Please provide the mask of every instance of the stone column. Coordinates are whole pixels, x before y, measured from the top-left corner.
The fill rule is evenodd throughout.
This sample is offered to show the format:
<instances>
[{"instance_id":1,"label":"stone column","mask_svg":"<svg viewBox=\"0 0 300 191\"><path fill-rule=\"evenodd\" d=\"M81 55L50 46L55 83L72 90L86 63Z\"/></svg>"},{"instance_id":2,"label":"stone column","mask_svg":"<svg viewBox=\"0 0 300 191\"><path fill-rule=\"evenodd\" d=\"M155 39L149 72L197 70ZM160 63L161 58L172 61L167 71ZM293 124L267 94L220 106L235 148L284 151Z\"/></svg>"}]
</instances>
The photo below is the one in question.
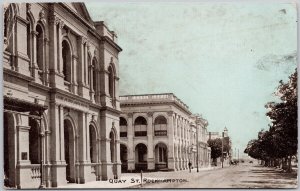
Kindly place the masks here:
<instances>
[{"instance_id":1,"label":"stone column","mask_svg":"<svg viewBox=\"0 0 300 191\"><path fill-rule=\"evenodd\" d=\"M10 164L9 172L13 174L15 174L15 176L10 176L11 180L8 181L12 184L15 182L18 189L19 188L20 189L22 185L27 185L28 179L28 177L30 174L31 169L25 168L23 168L23 166L28 165L30 165L29 151L29 131L31 127L29 125L28 116L20 115L21 120L23 124L18 124L16 127L17 132L16 133L17 137L16 142L16 150L14 153L10 151L9 152L9 159L15 159L15 156L11 156L16 154L17 162L15 165L14 161L10 161L9 166Z\"/></svg>"},{"instance_id":2,"label":"stone column","mask_svg":"<svg viewBox=\"0 0 300 191\"><path fill-rule=\"evenodd\" d=\"M90 63L88 63L88 67L90 72L90 85L89 83L90 91L90 100L93 102L95 102L94 96L95 90L93 88L93 82L94 78L93 80L94 76L93 77L94 73L93 71L95 70L94 66Z\"/></svg>"},{"instance_id":3,"label":"stone column","mask_svg":"<svg viewBox=\"0 0 300 191\"><path fill-rule=\"evenodd\" d=\"M98 162L97 169L97 175L96 180L98 181L102 180L101 169L101 157L100 159L101 153L101 146L100 137L97 137L97 164Z\"/></svg>"},{"instance_id":4,"label":"stone column","mask_svg":"<svg viewBox=\"0 0 300 191\"><path fill-rule=\"evenodd\" d=\"M116 152L115 150L116 154L115 153L116 157L116 165L115 163L116 169L116 177L114 178L118 178L116 179L120 178L121 172L121 163L122 165L120 158L120 142L119 138L117 138L116 143L116 147L115 145L116 149ZM118 137L119 137L120 136L115 136Z\"/></svg>"},{"instance_id":5,"label":"stone column","mask_svg":"<svg viewBox=\"0 0 300 191\"><path fill-rule=\"evenodd\" d=\"M79 63L77 67L78 73L78 94L83 97L83 98L88 99L90 98L89 91L89 87L86 85L85 80L85 73L87 69L85 68L86 56L86 43L87 39L83 36L82 36L77 39L78 49Z\"/></svg>"},{"instance_id":6,"label":"stone column","mask_svg":"<svg viewBox=\"0 0 300 191\"><path fill-rule=\"evenodd\" d=\"M179 154L178 158L179 162L179 169L182 170L183 170L183 166L182 163L183 165L182 160L182 140L180 140L178 147L179 153L177 154Z\"/></svg>"},{"instance_id":7,"label":"stone column","mask_svg":"<svg viewBox=\"0 0 300 191\"><path fill-rule=\"evenodd\" d=\"M65 149L64 145L65 147L64 136L64 109L62 105L60 105L59 108L59 114L60 126L59 131L60 129L60 159L61 161L65 161Z\"/></svg>"},{"instance_id":8,"label":"stone column","mask_svg":"<svg viewBox=\"0 0 300 191\"><path fill-rule=\"evenodd\" d=\"M47 188L51 186L51 173L50 169L51 171L50 164L50 153L49 155L50 147L50 143L49 139L52 137L50 137L51 133L47 128L45 131L45 169L44 167L45 171L45 178L44 178L46 182L46 186Z\"/></svg>"},{"instance_id":9,"label":"stone column","mask_svg":"<svg viewBox=\"0 0 300 191\"><path fill-rule=\"evenodd\" d=\"M115 95L114 100L115 104L114 102L116 109L120 109L119 96L119 77L116 77L115 75Z\"/></svg>"},{"instance_id":10,"label":"stone column","mask_svg":"<svg viewBox=\"0 0 300 191\"><path fill-rule=\"evenodd\" d=\"M78 147L79 145L78 151L79 149L79 183L83 184L84 183L86 182L86 178L88 173L90 173L87 168L86 163L88 163L88 157L89 153L87 149L88 147L87 143L88 139L88 135L87 126L88 126L87 121L88 114L84 112L83 112L79 114L78 122L79 122L78 126L79 140L78 140L79 142Z\"/></svg>"},{"instance_id":11,"label":"stone column","mask_svg":"<svg viewBox=\"0 0 300 191\"><path fill-rule=\"evenodd\" d=\"M174 137L175 139L174 132L174 126L173 121L174 115L173 111L169 111L168 114L168 146L168 169L175 170L175 164L174 147Z\"/></svg>"},{"instance_id":12,"label":"stone column","mask_svg":"<svg viewBox=\"0 0 300 191\"><path fill-rule=\"evenodd\" d=\"M44 52L45 58L45 69L44 82L45 86L49 86L49 42L50 42L49 38L45 37L44 41L45 47L45 54Z\"/></svg>"},{"instance_id":13,"label":"stone column","mask_svg":"<svg viewBox=\"0 0 300 191\"><path fill-rule=\"evenodd\" d=\"M174 114L174 125L173 123L174 127L174 139L178 140L179 139L178 135L178 131L176 130L178 130L178 126L177 119L178 121L178 116L175 112ZM175 160L175 164L176 170L179 170L178 157L178 146L176 143L176 149L174 151L175 155L174 153Z\"/></svg>"},{"instance_id":14,"label":"stone column","mask_svg":"<svg viewBox=\"0 0 300 191\"><path fill-rule=\"evenodd\" d=\"M58 45L57 26L59 22L59 18L55 15L50 15L49 20L49 32L50 36L49 47L49 76L50 86L53 87L57 87L63 89L64 89L64 82L63 77L60 73L58 67Z\"/></svg>"},{"instance_id":15,"label":"stone column","mask_svg":"<svg viewBox=\"0 0 300 191\"><path fill-rule=\"evenodd\" d=\"M32 63L33 75L35 82L39 82L39 68L37 64L37 53L36 49L37 50L36 46L37 38L38 33L35 31L31 31L32 41L32 52L31 50L32 58Z\"/></svg>"},{"instance_id":16,"label":"stone column","mask_svg":"<svg viewBox=\"0 0 300 191\"><path fill-rule=\"evenodd\" d=\"M77 55L73 55L72 70L72 92L78 95L78 88L77 77L77 73L78 57Z\"/></svg>"},{"instance_id":17,"label":"stone column","mask_svg":"<svg viewBox=\"0 0 300 191\"><path fill-rule=\"evenodd\" d=\"M51 136L51 144L50 148L51 148L50 158L52 167L51 169L52 187L57 187L58 185L62 185L67 183L66 178L66 164L64 160L64 145L61 141L65 142L64 141L64 128L63 111L63 107L54 103L50 103L50 111L49 109L50 117L50 121L49 119L50 124Z\"/></svg>"},{"instance_id":18,"label":"stone column","mask_svg":"<svg viewBox=\"0 0 300 191\"><path fill-rule=\"evenodd\" d=\"M128 157L128 170L130 173L130 171L135 169L135 151L133 139L134 139L134 132L133 119L133 115L132 113L128 113L127 116L128 117L127 122L128 133L127 136L128 143L127 147Z\"/></svg>"},{"instance_id":19,"label":"stone column","mask_svg":"<svg viewBox=\"0 0 300 191\"><path fill-rule=\"evenodd\" d=\"M91 63L88 63L88 52L90 47L89 42L86 41L86 45L84 51L85 52L84 55L85 55L84 58L84 84L87 85L88 83L88 77L87 73L88 65L89 64Z\"/></svg>"},{"instance_id":20,"label":"stone column","mask_svg":"<svg viewBox=\"0 0 300 191\"><path fill-rule=\"evenodd\" d=\"M155 150L153 143L153 112L148 112L147 114L148 118L147 131L148 147L147 160L148 170L152 170L155 169L154 152L154 148Z\"/></svg>"},{"instance_id":21,"label":"stone column","mask_svg":"<svg viewBox=\"0 0 300 191\"><path fill-rule=\"evenodd\" d=\"M62 76L63 74L63 66L62 49L62 29L64 26L64 22L60 20L58 24L57 37L57 46L58 44L57 53L57 67L58 71Z\"/></svg>"},{"instance_id":22,"label":"stone column","mask_svg":"<svg viewBox=\"0 0 300 191\"><path fill-rule=\"evenodd\" d=\"M109 139L110 134L113 124L113 120L111 119L111 115L107 114L106 111L102 111L100 115L100 126L102 127L102 131L100 132L101 140L101 155L102 169L101 167L102 173L102 180L106 180L110 178L114 178L113 169L113 164L111 161L110 138Z\"/></svg>"}]
</instances>

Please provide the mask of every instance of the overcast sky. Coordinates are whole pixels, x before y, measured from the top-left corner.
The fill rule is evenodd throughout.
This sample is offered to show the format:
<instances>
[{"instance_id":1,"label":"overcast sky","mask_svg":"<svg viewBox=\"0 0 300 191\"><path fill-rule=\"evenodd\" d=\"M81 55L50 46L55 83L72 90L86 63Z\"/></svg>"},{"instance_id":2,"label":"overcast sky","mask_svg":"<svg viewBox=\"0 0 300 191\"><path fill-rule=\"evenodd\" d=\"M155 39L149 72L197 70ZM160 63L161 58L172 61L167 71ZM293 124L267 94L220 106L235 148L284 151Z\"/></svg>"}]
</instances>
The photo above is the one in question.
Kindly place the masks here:
<instances>
[{"instance_id":1,"label":"overcast sky","mask_svg":"<svg viewBox=\"0 0 300 191\"><path fill-rule=\"evenodd\" d=\"M241 154L249 140L257 137L257 132L261 129L268 129L268 120L265 114L267 110L263 107L267 102L277 100L273 93L281 79L286 81L288 77L296 68L297 37L296 8L293 4L272 3L154 3L103 3L91 2L86 4L93 21L105 21L110 29L115 31L118 36L118 43L123 49L119 56L120 66L120 95L173 92L184 102L188 105L193 113L199 113L210 122L207 130L221 132L226 125L232 138L233 148L239 148Z\"/></svg>"}]
</instances>

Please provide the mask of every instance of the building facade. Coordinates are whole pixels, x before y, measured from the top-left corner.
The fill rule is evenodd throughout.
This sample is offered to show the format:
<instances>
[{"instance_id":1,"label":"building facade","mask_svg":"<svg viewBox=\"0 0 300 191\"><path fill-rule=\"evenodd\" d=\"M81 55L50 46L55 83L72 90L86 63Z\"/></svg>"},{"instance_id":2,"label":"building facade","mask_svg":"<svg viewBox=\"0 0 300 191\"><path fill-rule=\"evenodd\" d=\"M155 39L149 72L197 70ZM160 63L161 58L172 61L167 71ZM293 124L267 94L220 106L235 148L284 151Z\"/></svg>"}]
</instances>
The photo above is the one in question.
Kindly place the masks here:
<instances>
[{"instance_id":1,"label":"building facade","mask_svg":"<svg viewBox=\"0 0 300 191\"><path fill-rule=\"evenodd\" d=\"M206 135L208 122L197 115L192 115L187 105L185 104L172 93L166 94L156 94L138 95L120 96L120 102L122 113L120 119L120 156L122 164L122 171L157 170L181 170L188 169L188 164L190 161L195 168L198 160L198 167L202 167L209 166L210 162L210 149L207 144Z\"/></svg>"},{"instance_id":2,"label":"building facade","mask_svg":"<svg viewBox=\"0 0 300 191\"><path fill-rule=\"evenodd\" d=\"M50 187L56 187L70 182L83 183L90 181L103 180L120 177L121 171L119 133L119 122L120 112L118 80L119 71L118 55L121 50L117 43L117 35L108 29L104 22L93 22L86 8L83 3L12 3L4 6L4 50L3 54L4 100L4 163L5 185L9 187L25 188Z\"/></svg>"}]
</instances>

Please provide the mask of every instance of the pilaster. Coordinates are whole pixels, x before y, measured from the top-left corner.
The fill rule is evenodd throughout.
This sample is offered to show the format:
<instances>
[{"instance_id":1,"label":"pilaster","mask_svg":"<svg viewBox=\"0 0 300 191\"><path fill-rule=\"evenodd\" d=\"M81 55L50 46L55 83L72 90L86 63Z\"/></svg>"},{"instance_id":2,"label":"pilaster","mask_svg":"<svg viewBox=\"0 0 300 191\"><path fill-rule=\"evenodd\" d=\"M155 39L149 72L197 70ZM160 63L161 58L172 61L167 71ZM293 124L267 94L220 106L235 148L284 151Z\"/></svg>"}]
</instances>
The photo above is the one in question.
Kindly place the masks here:
<instances>
[{"instance_id":1,"label":"pilaster","mask_svg":"<svg viewBox=\"0 0 300 191\"><path fill-rule=\"evenodd\" d=\"M154 152L153 135L153 112L148 112L147 114L148 118L147 123L148 121L147 127L147 131L148 147L148 161L147 159L148 165L148 170L150 170L155 169Z\"/></svg>"}]
</instances>

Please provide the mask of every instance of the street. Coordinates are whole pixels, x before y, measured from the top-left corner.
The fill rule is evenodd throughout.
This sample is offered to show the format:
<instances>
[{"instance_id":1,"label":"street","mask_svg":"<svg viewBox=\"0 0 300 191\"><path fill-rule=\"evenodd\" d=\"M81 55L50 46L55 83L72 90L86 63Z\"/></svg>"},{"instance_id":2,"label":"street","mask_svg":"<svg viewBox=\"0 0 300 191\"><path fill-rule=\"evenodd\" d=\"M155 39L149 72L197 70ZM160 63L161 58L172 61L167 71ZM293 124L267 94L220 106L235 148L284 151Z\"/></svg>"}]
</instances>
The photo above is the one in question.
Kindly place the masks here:
<instances>
[{"instance_id":1,"label":"street","mask_svg":"<svg viewBox=\"0 0 300 191\"><path fill-rule=\"evenodd\" d=\"M171 172L155 172L143 173L143 179L144 181L143 188L297 188L297 176L296 172L292 173L284 173L277 169L265 167L263 167L257 164L242 163L239 165L222 168L216 167L208 169L201 169L197 174L196 169L193 169L191 173L188 170ZM68 184L59 188L137 188L141 188L140 183L140 173L124 173L119 180L98 181L90 182L83 184ZM160 181L160 183L156 182Z\"/></svg>"},{"instance_id":2,"label":"street","mask_svg":"<svg viewBox=\"0 0 300 191\"><path fill-rule=\"evenodd\" d=\"M184 178L189 182L167 183L150 183L143 185L143 188L297 188L297 173L283 173L273 168L262 167L262 166L255 164L250 164L246 163L240 165L217 169L213 170L201 171L198 173L194 171L190 173L187 171L171 173L169 171L168 173L162 172L158 174L152 173L145 173L145 178L176 178Z\"/></svg>"}]
</instances>

